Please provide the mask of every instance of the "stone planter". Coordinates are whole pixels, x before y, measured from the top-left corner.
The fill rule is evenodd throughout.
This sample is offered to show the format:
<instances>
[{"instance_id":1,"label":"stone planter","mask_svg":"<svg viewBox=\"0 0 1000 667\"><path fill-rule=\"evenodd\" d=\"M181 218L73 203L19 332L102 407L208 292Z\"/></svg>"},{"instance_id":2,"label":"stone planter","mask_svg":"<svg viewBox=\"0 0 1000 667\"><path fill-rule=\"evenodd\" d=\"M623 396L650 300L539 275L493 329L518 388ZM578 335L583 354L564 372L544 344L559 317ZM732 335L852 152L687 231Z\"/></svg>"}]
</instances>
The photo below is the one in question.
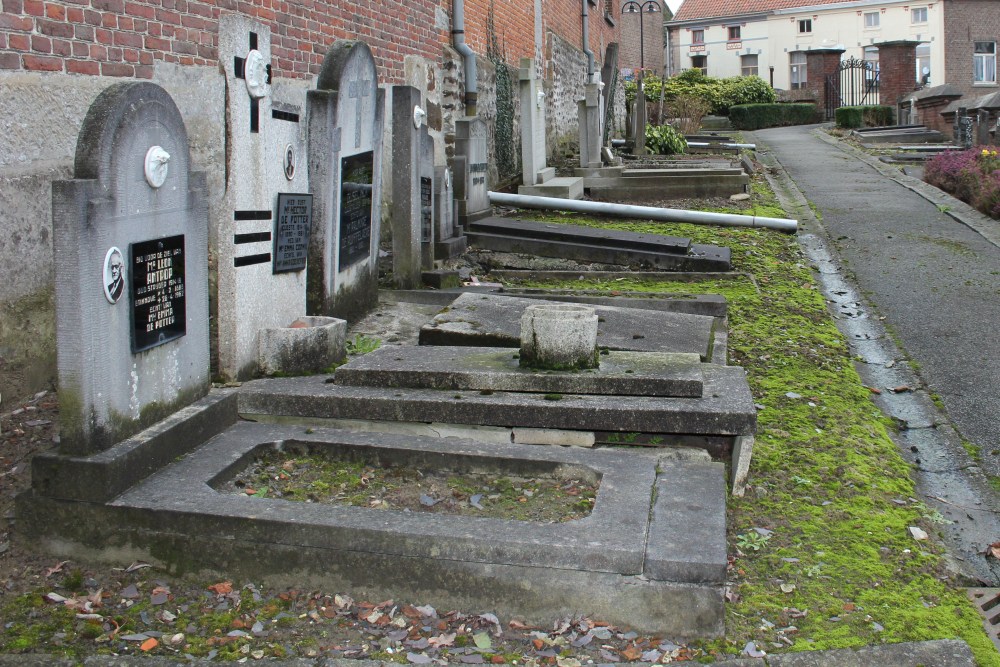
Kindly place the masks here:
<instances>
[{"instance_id":1,"label":"stone planter","mask_svg":"<svg viewBox=\"0 0 1000 667\"><path fill-rule=\"evenodd\" d=\"M296 320L287 327L261 330L258 335L258 363L260 372L265 375L287 374L294 375L318 372L345 358L345 350L347 322L338 318L314 316L305 316Z\"/></svg>"},{"instance_id":2,"label":"stone planter","mask_svg":"<svg viewBox=\"0 0 1000 667\"><path fill-rule=\"evenodd\" d=\"M574 304L539 304L528 306L521 317L520 366L528 368L554 370L572 370L598 367L598 353L596 343L598 319L593 308Z\"/></svg>"}]
</instances>

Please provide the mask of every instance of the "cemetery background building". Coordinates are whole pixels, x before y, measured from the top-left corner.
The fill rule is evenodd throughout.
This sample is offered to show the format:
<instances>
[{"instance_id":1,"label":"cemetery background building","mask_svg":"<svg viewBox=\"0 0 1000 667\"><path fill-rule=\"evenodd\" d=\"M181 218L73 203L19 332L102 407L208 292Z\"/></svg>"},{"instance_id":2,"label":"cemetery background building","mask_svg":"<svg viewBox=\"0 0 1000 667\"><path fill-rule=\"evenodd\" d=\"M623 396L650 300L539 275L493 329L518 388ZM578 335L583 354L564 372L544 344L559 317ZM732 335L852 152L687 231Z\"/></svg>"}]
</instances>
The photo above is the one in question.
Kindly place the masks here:
<instances>
[{"instance_id":1,"label":"cemetery background building","mask_svg":"<svg viewBox=\"0 0 1000 667\"><path fill-rule=\"evenodd\" d=\"M453 150L455 121L466 114L463 55L453 46L451 1L417 0L403 4L363 1L349 4L322 0L310 3L220 0L3 0L0 20L0 160L0 258L0 394L5 402L51 385L55 367L52 226L52 182L72 177L77 138L88 108L103 90L121 80L149 80L163 87L175 101L186 125L193 167L206 173L209 214L209 259L215 269L227 229L227 190L244 177L231 162L233 147L227 128L228 98L235 93L227 84L225 49L225 20L237 17L267 33L269 41L269 107L282 118L305 117L307 92L313 88L328 51L337 39L365 41L374 56L379 87L386 92L383 176L391 178L390 114L392 86L402 83L416 88L425 104L437 164L445 165ZM490 184L514 180L517 175L517 68L520 57L536 57L546 90L547 132L550 150L559 150L576 141L577 100L583 97L588 58L583 42L583 14L591 0L518 0L496 4L493 0L468 0L464 5L464 38L477 62L478 113L490 130ZM599 74L607 48L618 42L620 6L592 4L587 20L588 46ZM304 144L307 122L289 129L289 145ZM209 277L214 310L218 308L218 272ZM295 183L307 183L303 156ZM514 160L497 160L497 153L514 155Z\"/></svg>"}]
</instances>

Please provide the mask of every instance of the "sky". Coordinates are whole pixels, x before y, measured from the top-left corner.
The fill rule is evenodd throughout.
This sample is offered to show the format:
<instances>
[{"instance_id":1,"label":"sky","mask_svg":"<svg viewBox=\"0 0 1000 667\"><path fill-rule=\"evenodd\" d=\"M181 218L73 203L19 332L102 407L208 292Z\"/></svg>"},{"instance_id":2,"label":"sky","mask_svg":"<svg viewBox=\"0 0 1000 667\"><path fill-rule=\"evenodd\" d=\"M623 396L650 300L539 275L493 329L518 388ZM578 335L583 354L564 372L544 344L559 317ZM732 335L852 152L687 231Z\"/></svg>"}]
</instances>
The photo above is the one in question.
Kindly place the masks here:
<instances>
[{"instance_id":1,"label":"sky","mask_svg":"<svg viewBox=\"0 0 1000 667\"><path fill-rule=\"evenodd\" d=\"M666 5L670 8L672 12L676 13L677 10L681 4L683 0L666 0Z\"/></svg>"}]
</instances>

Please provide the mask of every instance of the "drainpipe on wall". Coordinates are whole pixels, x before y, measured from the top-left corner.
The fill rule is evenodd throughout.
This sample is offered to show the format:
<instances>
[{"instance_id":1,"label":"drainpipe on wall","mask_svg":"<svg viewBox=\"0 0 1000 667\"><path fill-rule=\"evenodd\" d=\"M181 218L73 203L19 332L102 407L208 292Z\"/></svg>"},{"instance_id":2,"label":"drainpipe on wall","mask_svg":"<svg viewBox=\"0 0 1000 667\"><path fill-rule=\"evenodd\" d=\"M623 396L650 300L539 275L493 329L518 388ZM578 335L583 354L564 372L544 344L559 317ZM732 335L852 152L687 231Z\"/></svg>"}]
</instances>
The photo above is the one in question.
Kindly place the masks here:
<instances>
[{"instance_id":1,"label":"drainpipe on wall","mask_svg":"<svg viewBox=\"0 0 1000 667\"><path fill-rule=\"evenodd\" d=\"M589 19L588 6L589 0L581 0L582 4L582 40L583 52L587 58L587 76L586 80L587 84L596 82L596 70L594 53L589 48Z\"/></svg>"},{"instance_id":2,"label":"drainpipe on wall","mask_svg":"<svg viewBox=\"0 0 1000 667\"><path fill-rule=\"evenodd\" d=\"M475 116L477 112L477 102L478 94L476 57L473 51L465 42L464 0L453 0L452 27L452 32L454 47L463 57L464 64L465 104L467 116Z\"/></svg>"}]
</instances>

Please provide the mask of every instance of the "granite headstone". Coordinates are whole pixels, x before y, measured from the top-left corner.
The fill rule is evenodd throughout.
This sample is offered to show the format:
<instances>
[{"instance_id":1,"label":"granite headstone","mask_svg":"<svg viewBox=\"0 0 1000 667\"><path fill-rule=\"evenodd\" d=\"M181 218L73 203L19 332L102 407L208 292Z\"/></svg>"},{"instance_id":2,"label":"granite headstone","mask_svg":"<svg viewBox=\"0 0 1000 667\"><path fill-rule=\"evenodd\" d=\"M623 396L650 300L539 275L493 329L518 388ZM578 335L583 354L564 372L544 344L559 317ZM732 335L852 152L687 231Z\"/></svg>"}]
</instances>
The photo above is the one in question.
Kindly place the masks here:
<instances>
[{"instance_id":1,"label":"granite headstone","mask_svg":"<svg viewBox=\"0 0 1000 667\"><path fill-rule=\"evenodd\" d=\"M488 190L487 167L488 163L487 128L486 122L478 116L460 118L455 120L455 157L453 162L455 178L454 184L457 219L458 224L464 226L472 221L494 215L489 201Z\"/></svg>"},{"instance_id":2,"label":"granite headstone","mask_svg":"<svg viewBox=\"0 0 1000 667\"><path fill-rule=\"evenodd\" d=\"M377 70L371 50L363 41L340 40L333 44L326 55L317 83L317 89L308 93L309 121L309 162L310 190L314 195L314 222L309 251L308 294L309 312L351 318L370 309L377 303L378 273L377 268L381 213L381 187L384 93L378 87Z\"/></svg>"},{"instance_id":3,"label":"granite headstone","mask_svg":"<svg viewBox=\"0 0 1000 667\"><path fill-rule=\"evenodd\" d=\"M394 281L399 288L410 289L420 286L424 252L423 234L425 229L431 237L433 233L432 206L427 226L422 213L422 188L431 199L433 195L433 145L430 154L429 171L425 171L426 143L427 129L420 91L411 86L397 85L392 88L392 225L392 260ZM425 188L421 181L428 177ZM428 246L428 252L432 253L432 246Z\"/></svg>"},{"instance_id":4,"label":"granite headstone","mask_svg":"<svg viewBox=\"0 0 1000 667\"><path fill-rule=\"evenodd\" d=\"M61 433L60 452L71 456L100 452L208 393L210 378L208 316L208 224L204 172L191 172L187 131L177 107L167 92L153 83L131 82L110 86L91 104L78 137L73 180L54 182L52 191L57 343Z\"/></svg>"},{"instance_id":5,"label":"granite headstone","mask_svg":"<svg viewBox=\"0 0 1000 667\"><path fill-rule=\"evenodd\" d=\"M218 369L221 376L240 380L257 372L258 336L260 330L285 327L306 313L305 251L311 229L311 196L308 189L308 168L305 162L305 135L301 107L274 100L272 86L278 74L271 63L271 41L268 27L243 16L227 14L220 19L219 52L227 83L227 179L223 213L218 223L217 246L217 313Z\"/></svg>"}]
</instances>

